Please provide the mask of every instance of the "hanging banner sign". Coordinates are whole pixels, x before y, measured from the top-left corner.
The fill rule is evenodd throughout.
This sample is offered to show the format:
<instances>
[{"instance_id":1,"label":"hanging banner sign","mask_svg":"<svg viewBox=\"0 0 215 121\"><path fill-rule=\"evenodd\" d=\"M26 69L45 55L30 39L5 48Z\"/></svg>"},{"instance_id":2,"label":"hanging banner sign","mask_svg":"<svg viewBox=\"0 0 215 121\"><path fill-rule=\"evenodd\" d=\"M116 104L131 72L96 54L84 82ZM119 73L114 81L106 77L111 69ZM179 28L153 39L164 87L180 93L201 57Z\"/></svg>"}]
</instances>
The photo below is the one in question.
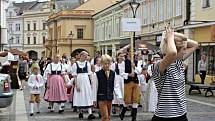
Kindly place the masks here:
<instances>
[{"instance_id":1,"label":"hanging banner sign","mask_svg":"<svg viewBox=\"0 0 215 121\"><path fill-rule=\"evenodd\" d=\"M140 20L139 18L122 18L122 22L121 20L122 26L122 31L127 32L140 32L141 31L141 27Z\"/></svg>"}]
</instances>

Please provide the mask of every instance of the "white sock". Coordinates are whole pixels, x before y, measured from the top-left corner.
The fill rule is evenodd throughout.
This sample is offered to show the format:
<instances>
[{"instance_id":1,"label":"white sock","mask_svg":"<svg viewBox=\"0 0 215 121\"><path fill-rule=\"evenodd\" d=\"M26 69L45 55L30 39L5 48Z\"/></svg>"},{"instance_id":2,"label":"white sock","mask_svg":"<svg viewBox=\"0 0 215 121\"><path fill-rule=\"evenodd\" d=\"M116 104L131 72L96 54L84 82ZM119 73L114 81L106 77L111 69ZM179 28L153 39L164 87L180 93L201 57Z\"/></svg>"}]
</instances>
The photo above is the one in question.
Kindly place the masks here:
<instances>
[{"instance_id":1,"label":"white sock","mask_svg":"<svg viewBox=\"0 0 215 121\"><path fill-rule=\"evenodd\" d=\"M58 103L59 107L59 110L62 110L61 105L62 107L61 103Z\"/></svg>"},{"instance_id":2,"label":"white sock","mask_svg":"<svg viewBox=\"0 0 215 121\"><path fill-rule=\"evenodd\" d=\"M88 113L91 114L92 114L92 109L90 108L88 108Z\"/></svg>"},{"instance_id":3,"label":"white sock","mask_svg":"<svg viewBox=\"0 0 215 121\"><path fill-rule=\"evenodd\" d=\"M61 106L65 106L65 103L61 103Z\"/></svg>"},{"instance_id":4,"label":"white sock","mask_svg":"<svg viewBox=\"0 0 215 121\"><path fill-rule=\"evenodd\" d=\"M138 104L137 103L133 103L132 106L132 108L138 108Z\"/></svg>"},{"instance_id":5,"label":"white sock","mask_svg":"<svg viewBox=\"0 0 215 121\"><path fill-rule=\"evenodd\" d=\"M30 113L34 113L33 109L34 111L33 107L34 109L34 103L30 103Z\"/></svg>"},{"instance_id":6,"label":"white sock","mask_svg":"<svg viewBox=\"0 0 215 121\"><path fill-rule=\"evenodd\" d=\"M37 103L37 112L40 112L40 103Z\"/></svg>"}]
</instances>

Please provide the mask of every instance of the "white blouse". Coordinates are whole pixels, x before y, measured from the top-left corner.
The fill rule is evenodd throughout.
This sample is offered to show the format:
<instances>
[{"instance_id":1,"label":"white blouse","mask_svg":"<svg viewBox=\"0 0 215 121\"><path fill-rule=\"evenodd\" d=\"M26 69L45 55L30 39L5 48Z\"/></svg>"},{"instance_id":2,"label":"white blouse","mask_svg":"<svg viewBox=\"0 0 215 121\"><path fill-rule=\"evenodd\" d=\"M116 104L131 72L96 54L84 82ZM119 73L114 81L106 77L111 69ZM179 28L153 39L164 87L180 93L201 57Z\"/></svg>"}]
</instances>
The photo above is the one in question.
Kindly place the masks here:
<instances>
[{"instance_id":1,"label":"white blouse","mask_svg":"<svg viewBox=\"0 0 215 121\"><path fill-rule=\"evenodd\" d=\"M87 67L88 75L91 75L92 74L91 69L91 64L90 63L86 61L82 62L80 61L76 61L76 63L74 63L72 67L73 69L73 71L72 75L75 76L77 75L77 63L79 67L80 68L84 68L87 63Z\"/></svg>"}]
</instances>

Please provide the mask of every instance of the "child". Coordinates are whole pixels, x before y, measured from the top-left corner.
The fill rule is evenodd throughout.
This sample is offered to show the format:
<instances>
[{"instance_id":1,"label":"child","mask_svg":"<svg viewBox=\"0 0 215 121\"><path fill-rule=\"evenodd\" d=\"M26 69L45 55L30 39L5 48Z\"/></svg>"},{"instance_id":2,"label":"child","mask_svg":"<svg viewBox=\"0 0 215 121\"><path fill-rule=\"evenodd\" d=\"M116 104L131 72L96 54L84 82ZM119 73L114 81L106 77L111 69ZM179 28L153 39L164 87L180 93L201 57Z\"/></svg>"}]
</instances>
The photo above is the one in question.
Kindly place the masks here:
<instances>
[{"instance_id":1,"label":"child","mask_svg":"<svg viewBox=\"0 0 215 121\"><path fill-rule=\"evenodd\" d=\"M39 115L40 111L39 107L40 101L40 96L41 90L44 84L44 80L42 76L39 73L39 66L35 64L36 65L32 65L32 73L29 78L28 81L28 85L30 89L30 102L29 100L30 104L30 116L33 116L34 112L33 110L35 101L37 104L37 112Z\"/></svg>"},{"instance_id":2,"label":"child","mask_svg":"<svg viewBox=\"0 0 215 121\"><path fill-rule=\"evenodd\" d=\"M147 73L147 69L148 68L144 67L143 66L141 74L138 78L138 79L140 83L141 94L141 98L142 104L144 101L144 94L146 90L148 78L150 78L146 75L149 75Z\"/></svg>"},{"instance_id":3,"label":"child","mask_svg":"<svg viewBox=\"0 0 215 121\"><path fill-rule=\"evenodd\" d=\"M113 94L115 93L117 98L122 98L122 93L121 95L119 84L115 77L115 72L111 70L110 69L111 62L112 60L110 56L108 55L103 55L102 57L102 61L101 61L103 66L102 69L94 74L95 78L94 77L96 84L96 90L97 91L93 92L93 100L94 100L98 101L93 103L95 107L98 102L99 108L102 116L102 121L110 121L110 114L112 106Z\"/></svg>"}]
</instances>

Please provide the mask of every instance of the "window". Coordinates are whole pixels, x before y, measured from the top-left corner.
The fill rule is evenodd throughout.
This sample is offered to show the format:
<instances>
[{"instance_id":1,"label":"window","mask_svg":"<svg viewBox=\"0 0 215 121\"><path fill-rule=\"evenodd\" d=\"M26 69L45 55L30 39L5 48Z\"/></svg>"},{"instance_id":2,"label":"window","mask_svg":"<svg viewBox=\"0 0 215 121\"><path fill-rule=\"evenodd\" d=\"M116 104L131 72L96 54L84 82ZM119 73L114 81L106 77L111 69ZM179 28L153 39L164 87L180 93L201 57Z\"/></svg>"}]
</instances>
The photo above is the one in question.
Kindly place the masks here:
<instances>
[{"instance_id":1,"label":"window","mask_svg":"<svg viewBox=\"0 0 215 121\"><path fill-rule=\"evenodd\" d=\"M43 44L45 44L45 40L46 40L45 36L43 36Z\"/></svg>"},{"instance_id":2,"label":"window","mask_svg":"<svg viewBox=\"0 0 215 121\"><path fill-rule=\"evenodd\" d=\"M32 24L34 25L34 30L36 30L36 23Z\"/></svg>"},{"instance_id":3,"label":"window","mask_svg":"<svg viewBox=\"0 0 215 121\"><path fill-rule=\"evenodd\" d=\"M116 21L116 26L115 33L116 37L119 37L120 35L120 29L119 18L117 18Z\"/></svg>"},{"instance_id":4,"label":"window","mask_svg":"<svg viewBox=\"0 0 215 121\"><path fill-rule=\"evenodd\" d=\"M77 31L77 38L79 39L83 39L83 28L78 28Z\"/></svg>"},{"instance_id":5,"label":"window","mask_svg":"<svg viewBox=\"0 0 215 121\"><path fill-rule=\"evenodd\" d=\"M16 24L16 31L20 31L20 24Z\"/></svg>"},{"instance_id":6,"label":"window","mask_svg":"<svg viewBox=\"0 0 215 121\"><path fill-rule=\"evenodd\" d=\"M178 16L182 15L182 0L176 0L175 4L176 8L176 10L175 13L176 11L175 15Z\"/></svg>"},{"instance_id":7,"label":"window","mask_svg":"<svg viewBox=\"0 0 215 121\"><path fill-rule=\"evenodd\" d=\"M36 44L36 37L34 37L34 44Z\"/></svg>"},{"instance_id":8,"label":"window","mask_svg":"<svg viewBox=\"0 0 215 121\"><path fill-rule=\"evenodd\" d=\"M163 21L164 19L164 2L165 4L164 0L159 0L159 21Z\"/></svg>"},{"instance_id":9,"label":"window","mask_svg":"<svg viewBox=\"0 0 215 121\"><path fill-rule=\"evenodd\" d=\"M9 24L9 31L11 34L12 30L12 24Z\"/></svg>"},{"instance_id":10,"label":"window","mask_svg":"<svg viewBox=\"0 0 215 121\"><path fill-rule=\"evenodd\" d=\"M209 8L211 5L210 1L211 3L211 0L202 0L203 4L202 2L202 8Z\"/></svg>"},{"instance_id":11,"label":"window","mask_svg":"<svg viewBox=\"0 0 215 121\"><path fill-rule=\"evenodd\" d=\"M28 39L28 44L30 44L30 37L28 37L28 38L27 41Z\"/></svg>"},{"instance_id":12,"label":"window","mask_svg":"<svg viewBox=\"0 0 215 121\"><path fill-rule=\"evenodd\" d=\"M16 38L16 44L19 44L20 42L20 37L18 35Z\"/></svg>"},{"instance_id":13,"label":"window","mask_svg":"<svg viewBox=\"0 0 215 121\"><path fill-rule=\"evenodd\" d=\"M9 16L11 19L12 15L12 11L9 12Z\"/></svg>"},{"instance_id":14,"label":"window","mask_svg":"<svg viewBox=\"0 0 215 121\"><path fill-rule=\"evenodd\" d=\"M30 23L28 23L27 26L28 31L30 31Z\"/></svg>"},{"instance_id":15,"label":"window","mask_svg":"<svg viewBox=\"0 0 215 121\"><path fill-rule=\"evenodd\" d=\"M46 28L46 24L44 22L43 24L43 30L47 29Z\"/></svg>"},{"instance_id":16,"label":"window","mask_svg":"<svg viewBox=\"0 0 215 121\"><path fill-rule=\"evenodd\" d=\"M155 23L156 22L157 14L157 0L153 0L151 3L151 23Z\"/></svg>"},{"instance_id":17,"label":"window","mask_svg":"<svg viewBox=\"0 0 215 121\"><path fill-rule=\"evenodd\" d=\"M167 19L168 19L172 18L173 10L173 0L167 0Z\"/></svg>"},{"instance_id":18,"label":"window","mask_svg":"<svg viewBox=\"0 0 215 121\"><path fill-rule=\"evenodd\" d=\"M145 3L143 6L143 24L146 25L148 24L148 5Z\"/></svg>"}]
</instances>

